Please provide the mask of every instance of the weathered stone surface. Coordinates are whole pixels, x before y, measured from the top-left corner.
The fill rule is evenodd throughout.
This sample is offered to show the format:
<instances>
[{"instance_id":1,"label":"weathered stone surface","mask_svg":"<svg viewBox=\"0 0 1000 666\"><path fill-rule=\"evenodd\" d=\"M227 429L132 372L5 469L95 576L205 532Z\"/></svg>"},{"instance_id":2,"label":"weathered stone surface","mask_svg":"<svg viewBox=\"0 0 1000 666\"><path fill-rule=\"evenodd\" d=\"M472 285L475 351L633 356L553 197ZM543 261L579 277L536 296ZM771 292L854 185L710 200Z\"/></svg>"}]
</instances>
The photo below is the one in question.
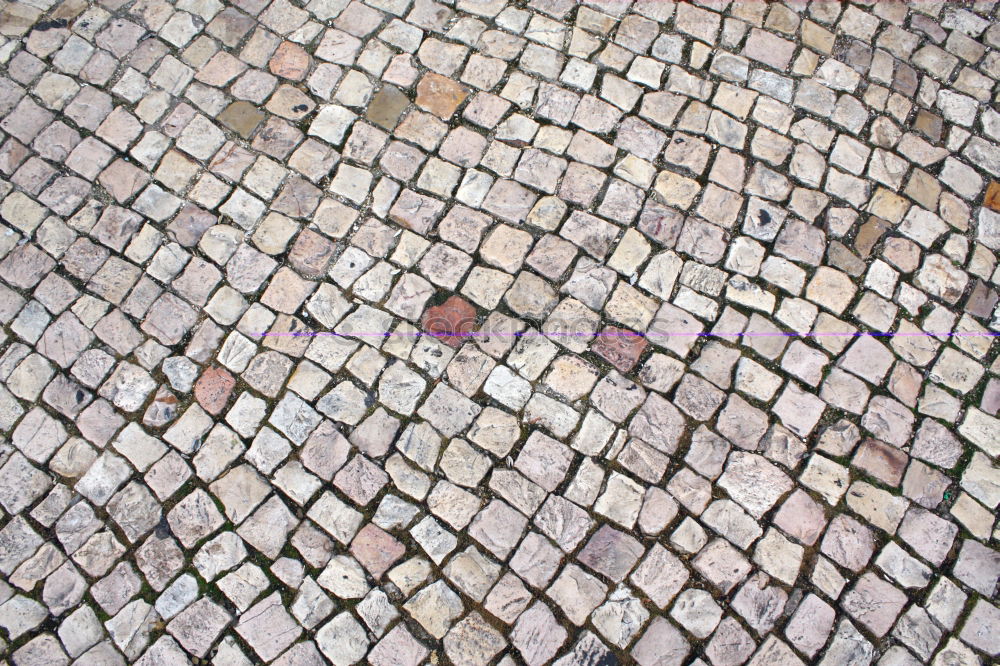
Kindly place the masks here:
<instances>
[{"instance_id":1,"label":"weathered stone surface","mask_svg":"<svg viewBox=\"0 0 1000 666\"><path fill-rule=\"evenodd\" d=\"M473 306L457 295L453 295L440 305L427 308L422 317L422 327L428 333L436 337L446 344L456 348L460 347L469 336L477 328L477 313Z\"/></svg>"},{"instance_id":2,"label":"weathered stone surface","mask_svg":"<svg viewBox=\"0 0 1000 666\"><path fill-rule=\"evenodd\" d=\"M229 372L222 368L210 368L204 371L195 385L195 396L201 406L211 414L218 414L224 409L236 382Z\"/></svg>"},{"instance_id":3,"label":"weathered stone surface","mask_svg":"<svg viewBox=\"0 0 1000 666\"><path fill-rule=\"evenodd\" d=\"M229 105L218 117L219 122L231 129L244 138L249 138L264 119L264 114L256 106L244 101L238 101Z\"/></svg>"},{"instance_id":4,"label":"weathered stone surface","mask_svg":"<svg viewBox=\"0 0 1000 666\"><path fill-rule=\"evenodd\" d=\"M983 664L997 655L1000 365L994 347L1000 324L1000 116L990 103L1000 69L995 3L432 2L241 0L237 3L16 0L0 6L0 654L11 663L423 664L694 665Z\"/></svg>"},{"instance_id":5,"label":"weathered stone surface","mask_svg":"<svg viewBox=\"0 0 1000 666\"><path fill-rule=\"evenodd\" d=\"M445 120L449 119L458 107L468 96L469 90L464 86L448 78L433 72L428 72L421 79L416 88L417 95L416 104Z\"/></svg>"},{"instance_id":6,"label":"weathered stone surface","mask_svg":"<svg viewBox=\"0 0 1000 666\"><path fill-rule=\"evenodd\" d=\"M601 331L597 341L590 347L593 351L616 367L620 372L627 373L635 366L648 344L645 339L628 330L615 327L607 327Z\"/></svg>"}]
</instances>

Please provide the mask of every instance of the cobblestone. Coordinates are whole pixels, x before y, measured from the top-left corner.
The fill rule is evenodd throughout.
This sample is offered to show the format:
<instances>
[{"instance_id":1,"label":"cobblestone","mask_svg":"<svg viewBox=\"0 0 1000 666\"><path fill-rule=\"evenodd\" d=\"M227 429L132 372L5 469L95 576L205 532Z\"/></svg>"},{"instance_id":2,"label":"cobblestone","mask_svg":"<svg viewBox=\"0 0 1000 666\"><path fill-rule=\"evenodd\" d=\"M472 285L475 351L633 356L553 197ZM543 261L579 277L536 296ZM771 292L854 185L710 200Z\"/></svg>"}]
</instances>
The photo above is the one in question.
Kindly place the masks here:
<instances>
[{"instance_id":1,"label":"cobblestone","mask_svg":"<svg viewBox=\"0 0 1000 666\"><path fill-rule=\"evenodd\" d=\"M995 2L846 2L375 0L11 0L0 9L0 664L558 664L986 664L999 658L1000 361L992 341L1000 331L1000 89L1000 10Z\"/></svg>"}]
</instances>

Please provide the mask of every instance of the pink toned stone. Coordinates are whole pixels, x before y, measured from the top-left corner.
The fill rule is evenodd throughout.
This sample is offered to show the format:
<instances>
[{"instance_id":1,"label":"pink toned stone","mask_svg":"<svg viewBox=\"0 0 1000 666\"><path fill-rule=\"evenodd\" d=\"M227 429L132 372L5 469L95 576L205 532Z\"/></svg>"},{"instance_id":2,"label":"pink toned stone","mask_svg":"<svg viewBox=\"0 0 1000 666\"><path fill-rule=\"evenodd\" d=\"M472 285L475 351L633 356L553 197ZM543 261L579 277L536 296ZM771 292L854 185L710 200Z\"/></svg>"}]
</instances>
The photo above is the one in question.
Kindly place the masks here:
<instances>
[{"instance_id":1,"label":"pink toned stone","mask_svg":"<svg viewBox=\"0 0 1000 666\"><path fill-rule=\"evenodd\" d=\"M353 541L350 550L355 557L376 580L380 579L384 572L405 554L405 546L389 534L374 524L368 524L358 532Z\"/></svg>"},{"instance_id":2,"label":"pink toned stone","mask_svg":"<svg viewBox=\"0 0 1000 666\"><path fill-rule=\"evenodd\" d=\"M214 415L219 414L224 408L235 385L235 380L229 372L223 368L209 368L201 376L195 386L195 396L201 406L208 412Z\"/></svg>"},{"instance_id":3,"label":"pink toned stone","mask_svg":"<svg viewBox=\"0 0 1000 666\"><path fill-rule=\"evenodd\" d=\"M637 335L630 335L631 331L613 326L608 326L601 332L605 335L600 335L591 347L593 351L616 367L621 373L627 373L633 368L648 344L645 338Z\"/></svg>"},{"instance_id":4,"label":"pink toned stone","mask_svg":"<svg viewBox=\"0 0 1000 666\"><path fill-rule=\"evenodd\" d=\"M277 48L268 65L271 72L277 76L296 81L302 80L308 71L310 64L310 56L302 47L294 43L286 41Z\"/></svg>"}]
</instances>

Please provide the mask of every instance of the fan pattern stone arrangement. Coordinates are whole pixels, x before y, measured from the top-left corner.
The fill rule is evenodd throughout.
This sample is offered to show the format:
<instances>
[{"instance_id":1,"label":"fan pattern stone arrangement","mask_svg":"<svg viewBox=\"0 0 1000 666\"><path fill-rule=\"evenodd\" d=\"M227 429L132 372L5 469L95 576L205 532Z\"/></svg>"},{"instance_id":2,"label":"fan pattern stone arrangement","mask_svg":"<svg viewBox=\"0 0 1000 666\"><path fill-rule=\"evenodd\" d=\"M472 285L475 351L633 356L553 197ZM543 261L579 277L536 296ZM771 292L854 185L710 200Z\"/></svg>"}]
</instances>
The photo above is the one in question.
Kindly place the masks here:
<instances>
[{"instance_id":1,"label":"fan pattern stone arrangement","mask_svg":"<svg viewBox=\"0 0 1000 666\"><path fill-rule=\"evenodd\" d=\"M1000 500L1000 361L997 356L1000 231L1000 6L995 2L763 2L627 0L15 0L0 9L0 663L15 666L78 664L487 665L979 665L1000 654L998 507Z\"/></svg>"}]
</instances>

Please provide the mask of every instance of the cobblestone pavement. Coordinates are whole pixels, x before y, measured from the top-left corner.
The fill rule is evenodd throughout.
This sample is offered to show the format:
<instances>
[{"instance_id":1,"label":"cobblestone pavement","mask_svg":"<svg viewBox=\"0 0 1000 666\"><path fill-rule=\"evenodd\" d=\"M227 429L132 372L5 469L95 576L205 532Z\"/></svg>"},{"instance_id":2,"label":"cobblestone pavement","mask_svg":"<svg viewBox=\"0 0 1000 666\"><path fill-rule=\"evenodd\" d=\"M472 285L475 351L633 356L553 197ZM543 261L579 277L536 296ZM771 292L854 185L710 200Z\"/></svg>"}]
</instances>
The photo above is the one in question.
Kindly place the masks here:
<instances>
[{"instance_id":1,"label":"cobblestone pavement","mask_svg":"<svg viewBox=\"0 0 1000 666\"><path fill-rule=\"evenodd\" d=\"M995 2L746 2L415 0L24 0L0 6L0 660L11 666L73 664L487 665L963 665L994 663L1000 650L996 508L1000 502L1000 361L997 356L1000 231L1000 9Z\"/></svg>"}]
</instances>

